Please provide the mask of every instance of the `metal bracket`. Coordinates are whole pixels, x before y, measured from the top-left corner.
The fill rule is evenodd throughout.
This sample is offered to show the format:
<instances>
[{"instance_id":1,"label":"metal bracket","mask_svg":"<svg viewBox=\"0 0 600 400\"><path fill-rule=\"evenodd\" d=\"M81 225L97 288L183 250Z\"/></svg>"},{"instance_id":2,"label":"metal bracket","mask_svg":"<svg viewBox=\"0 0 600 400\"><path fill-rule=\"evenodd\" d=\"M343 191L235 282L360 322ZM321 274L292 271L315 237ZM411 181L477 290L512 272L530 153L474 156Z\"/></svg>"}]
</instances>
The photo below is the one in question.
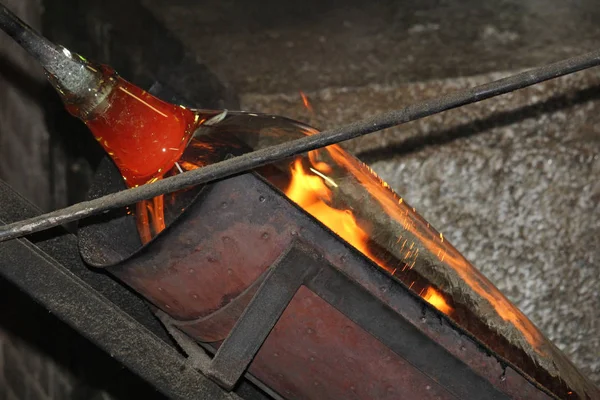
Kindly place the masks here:
<instances>
[{"instance_id":1,"label":"metal bracket","mask_svg":"<svg viewBox=\"0 0 600 400\"><path fill-rule=\"evenodd\" d=\"M500 392L461 361L454 357L440 345L432 341L418 329L329 262L315 250L297 239L280 258L267 270L265 279L228 336L221 345L212 360L195 342L174 327L169 329L187 354L192 364L229 391L242 376L299 288L304 285L375 337L419 370L444 386L458 398L484 398L494 400L509 399L506 395ZM436 359L437 363L430 363L430 359ZM457 374L461 376L461 380L456 379Z\"/></svg>"},{"instance_id":2,"label":"metal bracket","mask_svg":"<svg viewBox=\"0 0 600 400\"><path fill-rule=\"evenodd\" d=\"M157 315L174 339L188 356L190 364L211 378L224 388L230 390L234 387L244 373L299 288L309 279L314 277L323 261L303 243L295 242L290 247L265 273L265 278L252 299L227 337L211 360L204 350L172 324L170 317L160 310Z\"/></svg>"}]
</instances>

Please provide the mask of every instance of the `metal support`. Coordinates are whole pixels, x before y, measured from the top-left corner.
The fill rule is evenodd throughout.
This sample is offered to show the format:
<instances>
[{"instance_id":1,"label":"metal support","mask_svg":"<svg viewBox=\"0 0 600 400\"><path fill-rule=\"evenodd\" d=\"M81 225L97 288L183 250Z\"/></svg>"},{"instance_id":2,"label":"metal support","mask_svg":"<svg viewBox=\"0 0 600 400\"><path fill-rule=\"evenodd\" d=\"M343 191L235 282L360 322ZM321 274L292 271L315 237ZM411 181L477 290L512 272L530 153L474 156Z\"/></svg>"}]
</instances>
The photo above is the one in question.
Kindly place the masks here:
<instances>
[{"instance_id":1,"label":"metal support","mask_svg":"<svg viewBox=\"0 0 600 400\"><path fill-rule=\"evenodd\" d=\"M227 337L217 351L212 361L202 349L173 325L170 317L160 310L158 316L174 339L188 356L189 363L228 390L232 389L243 375L271 331L302 284L315 275L323 261L317 259L314 252L302 243L296 242L264 273L263 281L252 299Z\"/></svg>"},{"instance_id":2,"label":"metal support","mask_svg":"<svg viewBox=\"0 0 600 400\"><path fill-rule=\"evenodd\" d=\"M254 357L293 297L303 283L315 274L320 264L312 252L296 241L288 250L267 272L266 278L230 333L218 350L206 374L214 379L226 388L232 388L242 375Z\"/></svg>"},{"instance_id":3,"label":"metal support","mask_svg":"<svg viewBox=\"0 0 600 400\"><path fill-rule=\"evenodd\" d=\"M432 340L410 323L362 287L329 264L326 264L314 278L306 282L306 286L354 322L379 340L419 370L437 382L460 399L472 398L493 400L510 399L507 395L499 391L460 360L454 357L444 348Z\"/></svg>"},{"instance_id":4,"label":"metal support","mask_svg":"<svg viewBox=\"0 0 600 400\"><path fill-rule=\"evenodd\" d=\"M154 331L153 321L160 328L156 321L146 318L152 315L140 299L106 275L91 271L83 263L77 252L77 242L73 236L63 231L37 238L37 243L22 239L0 244L0 275L13 283L56 316L68 324L107 353L154 386L169 398L186 400L199 399L214 399L227 400L240 399L235 393L228 393L211 380L187 365L185 360L172 345L161 338ZM0 224L39 212L0 180ZM129 310L123 311L129 304Z\"/></svg>"},{"instance_id":5,"label":"metal support","mask_svg":"<svg viewBox=\"0 0 600 400\"><path fill-rule=\"evenodd\" d=\"M208 363L206 354L197 346L189 348L189 341L181 342L191 356L202 352L199 358L194 356L196 366L226 389L231 389L242 376L299 288L304 285L375 337L416 368L444 387L458 398L483 398L493 400L504 400L508 397L437 343L433 341L413 325L375 297L362 286L348 277L332 265L309 246L296 240L271 268L265 272L266 278L228 336L219 348L214 358Z\"/></svg>"}]
</instances>

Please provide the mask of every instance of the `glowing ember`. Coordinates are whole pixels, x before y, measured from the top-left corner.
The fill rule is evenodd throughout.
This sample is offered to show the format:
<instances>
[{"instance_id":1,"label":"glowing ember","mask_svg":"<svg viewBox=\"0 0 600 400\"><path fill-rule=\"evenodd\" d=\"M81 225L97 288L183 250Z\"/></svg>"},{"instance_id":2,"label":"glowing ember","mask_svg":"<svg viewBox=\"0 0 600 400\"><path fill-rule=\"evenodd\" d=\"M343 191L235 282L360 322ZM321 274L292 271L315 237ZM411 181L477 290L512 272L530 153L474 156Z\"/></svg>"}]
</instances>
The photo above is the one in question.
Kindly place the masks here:
<instances>
[{"instance_id":1,"label":"glowing ember","mask_svg":"<svg viewBox=\"0 0 600 400\"><path fill-rule=\"evenodd\" d=\"M313 109L311 104L310 103L306 94L301 91L299 92L304 106L308 111L313 112Z\"/></svg>"},{"instance_id":2,"label":"glowing ember","mask_svg":"<svg viewBox=\"0 0 600 400\"><path fill-rule=\"evenodd\" d=\"M443 313L448 314L453 310L446 302L442 295L436 290L433 287L429 286L426 290L422 297L428 302Z\"/></svg>"}]
</instances>

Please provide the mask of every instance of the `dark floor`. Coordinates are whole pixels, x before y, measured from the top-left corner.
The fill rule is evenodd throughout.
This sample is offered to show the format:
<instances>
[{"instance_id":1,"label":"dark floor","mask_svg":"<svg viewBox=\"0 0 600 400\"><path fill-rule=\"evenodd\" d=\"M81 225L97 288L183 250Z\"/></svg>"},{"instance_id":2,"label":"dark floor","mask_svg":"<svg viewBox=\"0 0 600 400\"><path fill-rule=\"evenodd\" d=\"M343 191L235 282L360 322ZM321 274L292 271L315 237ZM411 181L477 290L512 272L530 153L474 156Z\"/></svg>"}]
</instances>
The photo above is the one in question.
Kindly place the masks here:
<instances>
[{"instance_id":1,"label":"dark floor","mask_svg":"<svg viewBox=\"0 0 600 400\"><path fill-rule=\"evenodd\" d=\"M347 148L367 162L509 296L587 374L600 384L600 184L600 71L593 70L503 97L454 111L346 144ZM326 128L404 105L410 102L495 79L506 73L589 51L600 43L600 4L596 0L568 1L551 0L449 1L349 1L257 2L208 0L203 2L144 0L190 50L240 94L244 109L287 115ZM299 90L307 92L315 112L309 112L302 105Z\"/></svg>"}]
</instances>

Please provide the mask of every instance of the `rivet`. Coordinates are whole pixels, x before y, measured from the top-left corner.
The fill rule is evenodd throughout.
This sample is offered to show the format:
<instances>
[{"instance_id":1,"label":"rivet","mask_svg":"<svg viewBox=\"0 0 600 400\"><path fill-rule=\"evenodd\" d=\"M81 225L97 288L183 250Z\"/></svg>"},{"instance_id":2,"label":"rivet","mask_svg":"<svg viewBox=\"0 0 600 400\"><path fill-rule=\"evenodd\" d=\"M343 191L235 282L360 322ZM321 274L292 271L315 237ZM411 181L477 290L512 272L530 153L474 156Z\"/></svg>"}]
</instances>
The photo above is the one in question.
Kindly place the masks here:
<instances>
[{"instance_id":1,"label":"rivet","mask_svg":"<svg viewBox=\"0 0 600 400\"><path fill-rule=\"evenodd\" d=\"M171 306L167 304L166 303L165 308L170 309L171 309Z\"/></svg>"},{"instance_id":2,"label":"rivet","mask_svg":"<svg viewBox=\"0 0 600 400\"><path fill-rule=\"evenodd\" d=\"M158 291L160 292L164 292L164 289L162 287L158 287Z\"/></svg>"},{"instance_id":3,"label":"rivet","mask_svg":"<svg viewBox=\"0 0 600 400\"><path fill-rule=\"evenodd\" d=\"M197 300L198 299L198 295L194 293L190 296L194 299Z\"/></svg>"},{"instance_id":4,"label":"rivet","mask_svg":"<svg viewBox=\"0 0 600 400\"><path fill-rule=\"evenodd\" d=\"M309 328L305 331L309 334L315 333L313 332L315 331L311 328Z\"/></svg>"},{"instance_id":5,"label":"rivet","mask_svg":"<svg viewBox=\"0 0 600 400\"><path fill-rule=\"evenodd\" d=\"M299 233L295 230L292 230L291 233L292 236L297 236L298 234Z\"/></svg>"},{"instance_id":6,"label":"rivet","mask_svg":"<svg viewBox=\"0 0 600 400\"><path fill-rule=\"evenodd\" d=\"M268 239L269 235L267 232L265 232L262 234L262 238L264 239Z\"/></svg>"},{"instance_id":7,"label":"rivet","mask_svg":"<svg viewBox=\"0 0 600 400\"><path fill-rule=\"evenodd\" d=\"M310 359L311 362L314 362L315 360L315 358L311 356Z\"/></svg>"},{"instance_id":8,"label":"rivet","mask_svg":"<svg viewBox=\"0 0 600 400\"><path fill-rule=\"evenodd\" d=\"M188 273L191 274L193 274L195 272L193 268L189 268L191 269L188 269Z\"/></svg>"},{"instance_id":9,"label":"rivet","mask_svg":"<svg viewBox=\"0 0 600 400\"><path fill-rule=\"evenodd\" d=\"M221 208L227 208L227 202L222 202L221 204Z\"/></svg>"},{"instance_id":10,"label":"rivet","mask_svg":"<svg viewBox=\"0 0 600 400\"><path fill-rule=\"evenodd\" d=\"M265 202L266 198L264 196L260 196L259 199L260 202Z\"/></svg>"},{"instance_id":11,"label":"rivet","mask_svg":"<svg viewBox=\"0 0 600 400\"><path fill-rule=\"evenodd\" d=\"M423 324L424 323L428 320L424 317L421 317L420 320Z\"/></svg>"},{"instance_id":12,"label":"rivet","mask_svg":"<svg viewBox=\"0 0 600 400\"><path fill-rule=\"evenodd\" d=\"M233 275L233 270L232 269L228 269L227 271L228 275Z\"/></svg>"}]
</instances>

